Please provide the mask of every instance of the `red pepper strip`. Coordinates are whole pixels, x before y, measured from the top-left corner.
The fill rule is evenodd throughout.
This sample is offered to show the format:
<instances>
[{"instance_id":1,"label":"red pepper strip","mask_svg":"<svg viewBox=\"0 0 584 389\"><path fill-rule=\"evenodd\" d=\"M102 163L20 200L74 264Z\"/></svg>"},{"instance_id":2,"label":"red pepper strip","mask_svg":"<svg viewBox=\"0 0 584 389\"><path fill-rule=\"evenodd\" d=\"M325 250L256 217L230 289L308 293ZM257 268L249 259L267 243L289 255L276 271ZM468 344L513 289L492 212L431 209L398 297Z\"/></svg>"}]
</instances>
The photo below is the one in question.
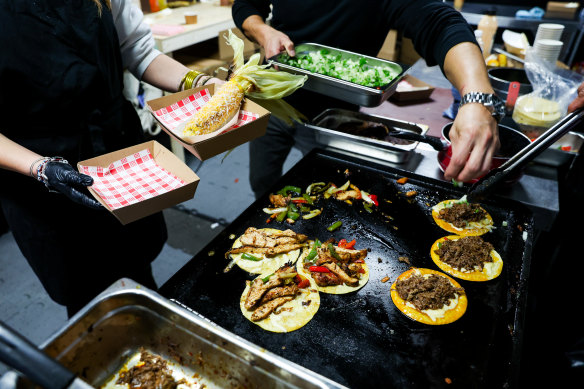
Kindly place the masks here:
<instances>
[{"instance_id":1,"label":"red pepper strip","mask_svg":"<svg viewBox=\"0 0 584 389\"><path fill-rule=\"evenodd\" d=\"M358 259L354 261L351 262L356 263L364 263L366 262L362 259Z\"/></svg>"},{"instance_id":2,"label":"red pepper strip","mask_svg":"<svg viewBox=\"0 0 584 389\"><path fill-rule=\"evenodd\" d=\"M370 193L369 198L374 202L375 206L379 206L379 203L377 199L377 195L371 194Z\"/></svg>"},{"instance_id":3,"label":"red pepper strip","mask_svg":"<svg viewBox=\"0 0 584 389\"><path fill-rule=\"evenodd\" d=\"M276 219L277 213L275 213L271 215L270 216L266 221L267 224L269 224L275 217Z\"/></svg>"},{"instance_id":4,"label":"red pepper strip","mask_svg":"<svg viewBox=\"0 0 584 389\"><path fill-rule=\"evenodd\" d=\"M295 277L295 281L297 284L298 288L300 288L300 289L308 287L310 285L310 281L306 278L302 276L297 274Z\"/></svg>"},{"instance_id":5,"label":"red pepper strip","mask_svg":"<svg viewBox=\"0 0 584 389\"><path fill-rule=\"evenodd\" d=\"M346 248L347 242L347 240L345 239L341 239L338 244L338 247L342 248Z\"/></svg>"},{"instance_id":6,"label":"red pepper strip","mask_svg":"<svg viewBox=\"0 0 584 389\"><path fill-rule=\"evenodd\" d=\"M563 146L562 145L561 150L565 151L569 151L571 150L571 146Z\"/></svg>"},{"instance_id":7,"label":"red pepper strip","mask_svg":"<svg viewBox=\"0 0 584 389\"><path fill-rule=\"evenodd\" d=\"M365 273L365 269L364 268L360 268L358 271L359 273L364 274Z\"/></svg>"},{"instance_id":8,"label":"red pepper strip","mask_svg":"<svg viewBox=\"0 0 584 389\"><path fill-rule=\"evenodd\" d=\"M295 199L290 201L292 201L292 202L297 204L300 203L304 203L304 204L308 203L307 200L303 199Z\"/></svg>"},{"instance_id":9,"label":"red pepper strip","mask_svg":"<svg viewBox=\"0 0 584 389\"><path fill-rule=\"evenodd\" d=\"M354 238L352 241L348 242L345 246L346 249L352 249L350 250L354 249L355 243L356 245L356 241Z\"/></svg>"},{"instance_id":10,"label":"red pepper strip","mask_svg":"<svg viewBox=\"0 0 584 389\"><path fill-rule=\"evenodd\" d=\"M310 266L309 269L309 271L314 272L326 273L330 273L330 270L327 268L323 266Z\"/></svg>"}]
</instances>

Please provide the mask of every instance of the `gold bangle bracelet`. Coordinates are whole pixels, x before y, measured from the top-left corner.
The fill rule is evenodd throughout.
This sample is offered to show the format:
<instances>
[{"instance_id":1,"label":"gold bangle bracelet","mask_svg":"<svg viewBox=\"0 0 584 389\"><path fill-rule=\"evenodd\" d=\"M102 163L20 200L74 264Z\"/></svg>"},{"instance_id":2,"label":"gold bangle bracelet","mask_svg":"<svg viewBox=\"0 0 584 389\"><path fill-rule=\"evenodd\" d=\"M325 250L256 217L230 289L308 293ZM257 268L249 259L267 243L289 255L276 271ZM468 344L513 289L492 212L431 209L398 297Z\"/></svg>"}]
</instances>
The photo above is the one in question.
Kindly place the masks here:
<instances>
[{"instance_id":1,"label":"gold bangle bracelet","mask_svg":"<svg viewBox=\"0 0 584 389\"><path fill-rule=\"evenodd\" d=\"M185 74L182 79L179 85L178 90L178 91L190 89L192 88L193 82L197 77L203 74L202 72L194 71L195 70L191 70Z\"/></svg>"}]
</instances>

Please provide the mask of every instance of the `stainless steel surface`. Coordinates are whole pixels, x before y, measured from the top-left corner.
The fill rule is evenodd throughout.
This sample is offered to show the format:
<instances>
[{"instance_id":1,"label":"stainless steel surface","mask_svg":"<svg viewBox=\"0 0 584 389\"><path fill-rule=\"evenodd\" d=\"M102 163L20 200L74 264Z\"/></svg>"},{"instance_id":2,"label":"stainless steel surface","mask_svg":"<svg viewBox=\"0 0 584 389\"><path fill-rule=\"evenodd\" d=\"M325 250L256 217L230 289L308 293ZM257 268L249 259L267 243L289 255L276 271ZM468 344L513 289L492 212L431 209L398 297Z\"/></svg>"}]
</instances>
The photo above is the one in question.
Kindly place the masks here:
<instances>
[{"instance_id":1,"label":"stainless steel surface","mask_svg":"<svg viewBox=\"0 0 584 389\"><path fill-rule=\"evenodd\" d=\"M391 130L408 131L424 136L428 130L428 126L375 115L338 109L328 109L316 117L311 124L305 126L315 131L316 142L323 146L341 150L349 150L353 153L376 158L382 160L397 163L403 163L410 157L411 153L417 146L419 142L402 140L396 139L400 144L347 133L335 130L340 124L357 121L359 122L368 121L384 124Z\"/></svg>"},{"instance_id":2,"label":"stainless steel surface","mask_svg":"<svg viewBox=\"0 0 584 389\"><path fill-rule=\"evenodd\" d=\"M304 43L296 46L295 49L297 55L305 53L318 51L324 49L328 50L331 54L340 55L342 59L349 59L359 61L362 57L367 60L368 65L377 66L389 69L398 75L391 82L379 89L359 85L351 82L328 76L311 72L307 70L282 63L280 59L284 52L268 59L268 62L282 70L295 74L306 75L308 78L304 85L305 89L352 103L358 105L368 107L377 106L386 100L395 92L398 83L410 67L395 62L368 56L314 43Z\"/></svg>"},{"instance_id":3,"label":"stainless steel surface","mask_svg":"<svg viewBox=\"0 0 584 389\"><path fill-rule=\"evenodd\" d=\"M209 388L249 387L266 388L339 388L343 387L326 378L256 346L234 334L225 330L196 313L188 310L128 279L122 279L98 296L70 320L67 325L45 342L41 348L73 372L94 386L99 387L108 381L128 359L142 347L165 358L184 370L185 374L192 376L197 373ZM32 387L28 381L20 380L18 387Z\"/></svg>"},{"instance_id":4,"label":"stainless steel surface","mask_svg":"<svg viewBox=\"0 0 584 389\"><path fill-rule=\"evenodd\" d=\"M558 167L571 162L575 157L584 143L584 135L574 132L569 132L566 134L535 158L535 161L541 164ZM569 147L569 150L563 150L562 147Z\"/></svg>"}]
</instances>

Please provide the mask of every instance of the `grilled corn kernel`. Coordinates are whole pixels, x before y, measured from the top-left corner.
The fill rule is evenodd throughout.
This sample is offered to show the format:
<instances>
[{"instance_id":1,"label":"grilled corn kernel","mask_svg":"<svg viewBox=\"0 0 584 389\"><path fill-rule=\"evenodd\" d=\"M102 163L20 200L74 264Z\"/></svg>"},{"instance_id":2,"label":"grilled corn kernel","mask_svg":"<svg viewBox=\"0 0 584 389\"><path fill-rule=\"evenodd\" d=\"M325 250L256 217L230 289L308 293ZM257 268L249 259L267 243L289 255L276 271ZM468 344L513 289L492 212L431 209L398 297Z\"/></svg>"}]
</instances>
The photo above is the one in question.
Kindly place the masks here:
<instances>
[{"instance_id":1,"label":"grilled corn kernel","mask_svg":"<svg viewBox=\"0 0 584 389\"><path fill-rule=\"evenodd\" d=\"M219 129L228 122L239 109L241 105L244 95L244 90L237 82L232 80L227 82L220 87L216 94L213 95L209 102L202 107L185 126L183 133L185 136L202 135L211 133Z\"/></svg>"}]
</instances>

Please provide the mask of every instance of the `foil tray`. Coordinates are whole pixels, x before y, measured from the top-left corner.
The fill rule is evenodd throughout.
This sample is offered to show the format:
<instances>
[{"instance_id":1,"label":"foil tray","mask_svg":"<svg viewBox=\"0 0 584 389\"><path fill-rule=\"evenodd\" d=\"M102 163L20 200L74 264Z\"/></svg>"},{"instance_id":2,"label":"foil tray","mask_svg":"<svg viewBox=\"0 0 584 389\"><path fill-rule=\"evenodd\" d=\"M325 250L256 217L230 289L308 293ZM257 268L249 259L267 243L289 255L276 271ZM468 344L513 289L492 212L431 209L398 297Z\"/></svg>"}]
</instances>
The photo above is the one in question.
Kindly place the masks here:
<instances>
[{"instance_id":1,"label":"foil tray","mask_svg":"<svg viewBox=\"0 0 584 389\"><path fill-rule=\"evenodd\" d=\"M309 76L303 87L308 90L335 98L354 104L367 107L373 107L379 105L390 97L395 91L399 82L410 68L406 65L387 60L360 54L315 43L304 43L296 46L295 49L297 55L327 49L331 54L340 55L342 59L349 59L358 61L364 57L369 65L378 66L389 69L399 74L389 83L379 88L368 87L347 81L325 75L316 73L283 63L281 59L285 52L279 54L268 59L268 63L277 66L280 70L295 74Z\"/></svg>"},{"instance_id":2,"label":"foil tray","mask_svg":"<svg viewBox=\"0 0 584 389\"><path fill-rule=\"evenodd\" d=\"M164 358L174 375L196 378L196 383L210 389L217 388L344 388L330 380L259 347L218 326L199 314L148 289L128 279L121 279L93 300L69 321L66 325L40 347L47 353L92 386L99 388L110 381L128 360L142 348ZM13 387L20 389L34 388L35 384L9 370L2 378L6 388L7 375L13 377Z\"/></svg>"},{"instance_id":3,"label":"foil tray","mask_svg":"<svg viewBox=\"0 0 584 389\"><path fill-rule=\"evenodd\" d=\"M389 135L382 139L378 139L337 130L344 124L355 122L371 122L385 125L391 131L410 131L419 135L425 135L430 127L426 125L413 123L371 114L340 109L327 109L317 116L307 127L315 131L316 142L322 146L340 150L349 150L353 153L394 163L403 163L407 161L419 142L395 138Z\"/></svg>"}]
</instances>

